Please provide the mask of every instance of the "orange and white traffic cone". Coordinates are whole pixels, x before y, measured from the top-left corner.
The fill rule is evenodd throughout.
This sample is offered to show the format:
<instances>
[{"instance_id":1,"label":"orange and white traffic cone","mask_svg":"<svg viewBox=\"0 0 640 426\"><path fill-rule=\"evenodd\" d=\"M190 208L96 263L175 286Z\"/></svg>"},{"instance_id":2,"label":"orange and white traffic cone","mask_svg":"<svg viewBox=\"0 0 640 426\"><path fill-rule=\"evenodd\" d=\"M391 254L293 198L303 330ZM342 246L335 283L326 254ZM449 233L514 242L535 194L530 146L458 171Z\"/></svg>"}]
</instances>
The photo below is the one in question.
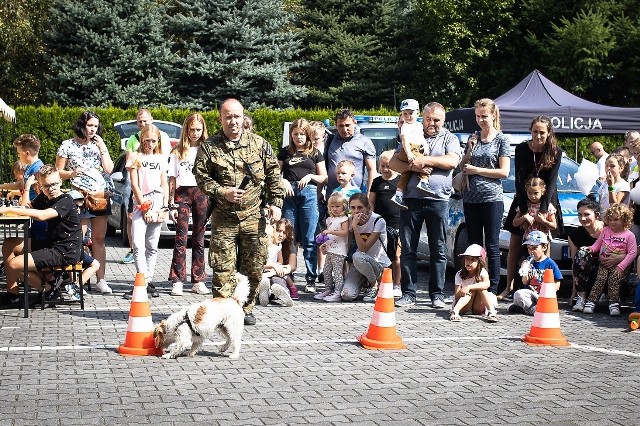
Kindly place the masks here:
<instances>
[{"instance_id":1,"label":"orange and white traffic cone","mask_svg":"<svg viewBox=\"0 0 640 426\"><path fill-rule=\"evenodd\" d=\"M124 356L142 356L153 355L160 356L163 352L162 348L156 348L153 332L154 327L152 320L149 302L146 287L146 281L143 273L137 273L135 279L128 321L127 331L124 344L118 346L118 352Z\"/></svg>"},{"instance_id":2,"label":"orange and white traffic cone","mask_svg":"<svg viewBox=\"0 0 640 426\"><path fill-rule=\"evenodd\" d=\"M529 334L525 335L523 339L527 344L534 345L569 346L570 344L565 336L561 332L555 281L552 269L545 269L532 326Z\"/></svg>"},{"instance_id":3,"label":"orange and white traffic cone","mask_svg":"<svg viewBox=\"0 0 640 426\"><path fill-rule=\"evenodd\" d=\"M381 279L381 285L384 284L391 284L393 289L393 277L392 270L389 268L384 268Z\"/></svg>"},{"instance_id":4,"label":"orange and white traffic cone","mask_svg":"<svg viewBox=\"0 0 640 426\"><path fill-rule=\"evenodd\" d=\"M398 333L397 335L395 316L393 290L393 283L391 279L384 280L384 277L381 281L369 327L367 333L361 335L357 338L364 348L369 349L407 349ZM391 270L387 268L384 270L389 272L389 278L391 275Z\"/></svg>"}]
</instances>

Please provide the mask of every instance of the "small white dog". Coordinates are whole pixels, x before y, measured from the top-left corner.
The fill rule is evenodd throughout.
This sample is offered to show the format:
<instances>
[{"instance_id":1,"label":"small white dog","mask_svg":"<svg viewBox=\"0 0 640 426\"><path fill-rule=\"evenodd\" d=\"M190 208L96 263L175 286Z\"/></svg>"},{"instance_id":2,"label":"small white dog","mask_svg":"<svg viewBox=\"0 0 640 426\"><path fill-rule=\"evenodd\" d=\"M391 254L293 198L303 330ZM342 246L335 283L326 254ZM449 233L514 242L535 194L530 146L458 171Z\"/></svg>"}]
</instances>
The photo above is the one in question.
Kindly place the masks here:
<instances>
[{"instance_id":1,"label":"small white dog","mask_svg":"<svg viewBox=\"0 0 640 426\"><path fill-rule=\"evenodd\" d=\"M163 320L155 326L154 335L156 347L170 350L162 358L176 358L182 355L190 345L189 357L193 357L200 349L205 339L209 338L216 332L222 335L226 340L219 352L224 353L231 347L232 351L229 357L233 359L238 358L241 344L241 339L244 327L244 312L242 308L248 297L249 289L248 278L242 274L236 273L237 286L231 298L216 298L208 299L185 308Z\"/></svg>"}]
</instances>

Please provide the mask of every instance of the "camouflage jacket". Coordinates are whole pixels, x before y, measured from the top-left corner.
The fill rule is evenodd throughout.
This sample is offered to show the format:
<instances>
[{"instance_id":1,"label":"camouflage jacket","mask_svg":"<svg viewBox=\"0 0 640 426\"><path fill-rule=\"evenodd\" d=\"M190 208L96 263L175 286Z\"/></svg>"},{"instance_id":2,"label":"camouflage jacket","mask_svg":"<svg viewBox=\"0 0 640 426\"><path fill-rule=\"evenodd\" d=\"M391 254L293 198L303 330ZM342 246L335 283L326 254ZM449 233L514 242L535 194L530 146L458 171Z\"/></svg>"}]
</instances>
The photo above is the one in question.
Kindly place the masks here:
<instances>
[{"instance_id":1,"label":"camouflage jacket","mask_svg":"<svg viewBox=\"0 0 640 426\"><path fill-rule=\"evenodd\" d=\"M268 204L282 208L285 194L281 179L281 173L278 163L271 146L265 139L253 133L243 132L239 141L231 142L221 131L207 139L205 143L201 144L197 153L193 171L199 188L213 199L214 205L214 212L223 216L241 220L260 213L263 191L266 195ZM229 187L239 187L245 175L251 178L240 203L234 203L227 201L224 197L224 191Z\"/></svg>"}]
</instances>

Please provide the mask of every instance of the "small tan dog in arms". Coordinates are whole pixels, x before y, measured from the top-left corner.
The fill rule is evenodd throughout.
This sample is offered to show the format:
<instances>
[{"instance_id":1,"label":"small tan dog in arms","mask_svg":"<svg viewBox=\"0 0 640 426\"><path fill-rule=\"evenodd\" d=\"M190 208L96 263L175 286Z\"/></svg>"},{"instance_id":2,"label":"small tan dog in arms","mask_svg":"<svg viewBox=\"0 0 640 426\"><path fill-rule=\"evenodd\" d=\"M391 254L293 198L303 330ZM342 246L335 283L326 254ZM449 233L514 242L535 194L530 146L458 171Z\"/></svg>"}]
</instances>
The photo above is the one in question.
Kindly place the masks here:
<instances>
[{"instance_id":1,"label":"small tan dog in arms","mask_svg":"<svg viewBox=\"0 0 640 426\"><path fill-rule=\"evenodd\" d=\"M248 298L249 288L248 278L242 274L236 273L237 286L232 297L228 298L216 298L208 299L185 308L163 320L156 326L153 333L156 347L168 350L162 358L176 358L183 355L189 346L188 356L193 357L200 349L206 339L210 338L215 334L221 334L226 340L218 352L222 354L231 348L230 359L238 359L241 345L241 339L244 327L244 312L242 308Z\"/></svg>"}]
</instances>

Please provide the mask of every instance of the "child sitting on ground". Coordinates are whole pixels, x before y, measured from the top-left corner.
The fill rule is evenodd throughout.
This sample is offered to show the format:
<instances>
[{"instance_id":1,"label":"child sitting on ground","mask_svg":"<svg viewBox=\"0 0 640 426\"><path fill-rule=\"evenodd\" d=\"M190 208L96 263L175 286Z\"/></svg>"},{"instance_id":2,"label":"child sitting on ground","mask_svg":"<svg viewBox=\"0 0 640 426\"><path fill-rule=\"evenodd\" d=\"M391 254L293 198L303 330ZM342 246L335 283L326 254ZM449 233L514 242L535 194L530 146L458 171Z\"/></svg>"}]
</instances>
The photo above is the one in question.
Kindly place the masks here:
<instances>
[{"instance_id":1,"label":"child sitting on ground","mask_svg":"<svg viewBox=\"0 0 640 426\"><path fill-rule=\"evenodd\" d=\"M620 316L620 284L628 275L637 253L637 248L635 236L630 230L632 223L633 214L629 208L622 204L617 203L611 205L604 216L605 226L594 244L588 248L592 254L599 253L599 265L595 282L584 306L583 313L592 314L595 309L595 305L599 299L605 287L608 287L609 311L610 316ZM610 255L615 253L625 255L620 261L620 256L615 256L610 259Z\"/></svg>"},{"instance_id":2,"label":"child sitting on ground","mask_svg":"<svg viewBox=\"0 0 640 426\"><path fill-rule=\"evenodd\" d=\"M450 321L460 321L460 314L471 312L475 314L481 314L487 312L486 318L488 322L494 323L498 321L496 308L497 304L497 300L495 295L487 290L490 285L488 272L485 267L486 263L486 252L483 247L477 244L472 244L459 256L464 257L462 269L456 273L455 280L455 288L454 299L450 313Z\"/></svg>"},{"instance_id":3,"label":"child sitting on ground","mask_svg":"<svg viewBox=\"0 0 640 426\"><path fill-rule=\"evenodd\" d=\"M556 292L560 287L560 282L563 277L556 263L550 258L546 256L548 245L548 238L546 234L541 231L535 230L528 234L524 243L527 247L530 258L523 261L520 271L524 288L518 290L514 293L513 302L508 308L509 312L514 313L523 313L529 315L534 315L545 270L552 269L556 286Z\"/></svg>"},{"instance_id":4,"label":"child sitting on ground","mask_svg":"<svg viewBox=\"0 0 640 426\"><path fill-rule=\"evenodd\" d=\"M286 219L279 219L273 226L269 225L266 230L269 240L269 244L267 250L267 261L263 268L263 277L258 289L258 301L261 306L268 306L270 299L286 307L293 306L293 301L291 297L289 286L294 284L288 281L290 275L296 268L295 251L291 250L296 246L292 244L293 238L293 227L290 221Z\"/></svg>"},{"instance_id":5,"label":"child sitting on ground","mask_svg":"<svg viewBox=\"0 0 640 426\"><path fill-rule=\"evenodd\" d=\"M324 270L325 274L325 291L318 293L313 297L317 300L323 300L329 302L336 302L341 301L341 292L343 288L344 280L343 270L348 248L348 230L347 201L342 194L334 192L328 199L328 205L329 217L326 218L327 229L320 233L330 239L321 245L320 250L326 254Z\"/></svg>"}]
</instances>

